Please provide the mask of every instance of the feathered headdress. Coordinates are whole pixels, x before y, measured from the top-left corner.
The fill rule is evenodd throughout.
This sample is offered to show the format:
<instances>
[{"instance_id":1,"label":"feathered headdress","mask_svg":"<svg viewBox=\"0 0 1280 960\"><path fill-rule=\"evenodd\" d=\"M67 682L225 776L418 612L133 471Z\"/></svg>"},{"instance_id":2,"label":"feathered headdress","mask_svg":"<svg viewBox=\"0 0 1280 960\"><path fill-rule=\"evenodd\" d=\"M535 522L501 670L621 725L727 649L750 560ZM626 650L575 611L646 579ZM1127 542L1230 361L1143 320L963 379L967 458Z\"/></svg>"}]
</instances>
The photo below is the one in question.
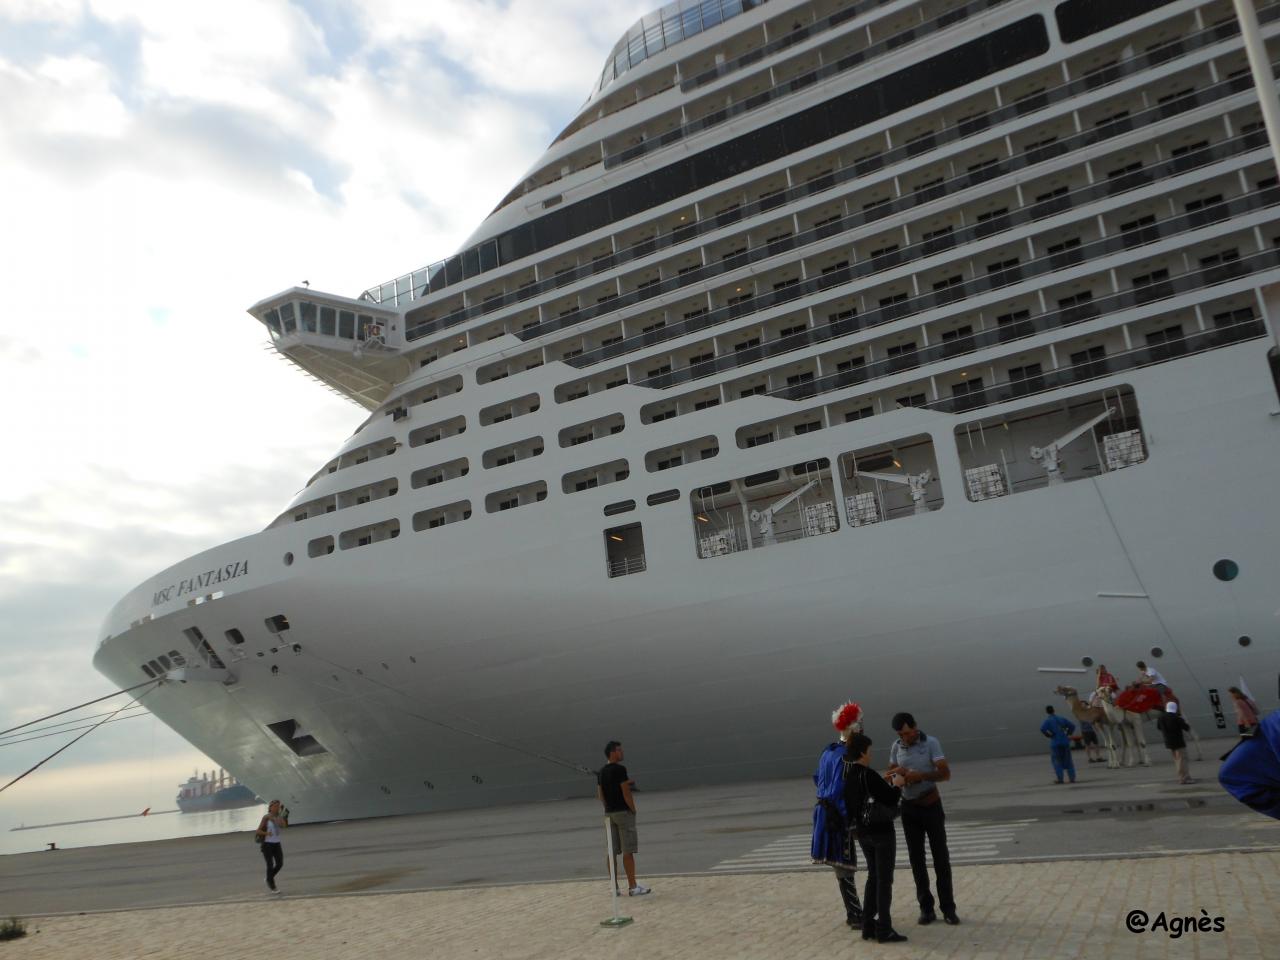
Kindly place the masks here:
<instances>
[{"instance_id":1,"label":"feathered headdress","mask_svg":"<svg viewBox=\"0 0 1280 960\"><path fill-rule=\"evenodd\" d=\"M835 730L840 734L841 738L846 740L855 733L861 732L862 726L862 708L856 702L847 702L832 712L832 724Z\"/></svg>"}]
</instances>

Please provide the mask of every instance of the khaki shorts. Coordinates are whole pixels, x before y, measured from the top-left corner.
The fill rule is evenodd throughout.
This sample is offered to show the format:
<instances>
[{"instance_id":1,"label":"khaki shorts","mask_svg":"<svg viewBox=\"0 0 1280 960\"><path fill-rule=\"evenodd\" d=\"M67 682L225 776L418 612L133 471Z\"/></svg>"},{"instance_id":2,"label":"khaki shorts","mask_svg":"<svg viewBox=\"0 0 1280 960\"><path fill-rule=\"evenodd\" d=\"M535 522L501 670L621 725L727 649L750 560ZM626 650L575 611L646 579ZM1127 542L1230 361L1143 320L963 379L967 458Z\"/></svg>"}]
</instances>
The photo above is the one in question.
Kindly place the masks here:
<instances>
[{"instance_id":1,"label":"khaki shorts","mask_svg":"<svg viewBox=\"0 0 1280 960\"><path fill-rule=\"evenodd\" d=\"M635 822L635 814L630 811L606 812L606 816L609 821L612 838L612 849L615 854L633 854L637 852L638 846L638 839Z\"/></svg>"}]
</instances>

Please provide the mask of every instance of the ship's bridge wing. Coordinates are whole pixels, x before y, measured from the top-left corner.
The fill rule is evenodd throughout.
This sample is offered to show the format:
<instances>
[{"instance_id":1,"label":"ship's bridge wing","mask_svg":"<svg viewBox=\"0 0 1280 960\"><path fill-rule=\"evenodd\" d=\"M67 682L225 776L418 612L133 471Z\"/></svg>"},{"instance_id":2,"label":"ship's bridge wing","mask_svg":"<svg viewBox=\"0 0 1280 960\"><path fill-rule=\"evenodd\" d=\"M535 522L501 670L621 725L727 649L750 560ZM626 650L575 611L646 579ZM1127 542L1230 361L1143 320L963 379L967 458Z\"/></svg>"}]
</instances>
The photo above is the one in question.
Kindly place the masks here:
<instances>
[{"instance_id":1,"label":"ship's bridge wing","mask_svg":"<svg viewBox=\"0 0 1280 960\"><path fill-rule=\"evenodd\" d=\"M295 287L254 304L248 312L267 328L274 348L304 372L368 409L374 409L386 398L392 387L410 373L410 363L401 355L405 344L401 313L366 301Z\"/></svg>"}]
</instances>

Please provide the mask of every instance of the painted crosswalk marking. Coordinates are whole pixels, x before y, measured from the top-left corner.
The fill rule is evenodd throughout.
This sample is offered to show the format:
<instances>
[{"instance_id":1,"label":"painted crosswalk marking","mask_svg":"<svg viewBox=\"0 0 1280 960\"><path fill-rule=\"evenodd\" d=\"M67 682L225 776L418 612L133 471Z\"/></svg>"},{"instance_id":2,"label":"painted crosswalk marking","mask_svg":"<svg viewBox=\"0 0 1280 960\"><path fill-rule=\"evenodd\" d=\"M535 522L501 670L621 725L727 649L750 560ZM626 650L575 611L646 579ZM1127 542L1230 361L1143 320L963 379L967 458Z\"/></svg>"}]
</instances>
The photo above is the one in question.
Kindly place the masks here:
<instances>
[{"instance_id":1,"label":"painted crosswalk marking","mask_svg":"<svg viewBox=\"0 0 1280 960\"><path fill-rule=\"evenodd\" d=\"M947 822L948 847L952 864L998 857L1000 844L1014 841L1018 833L1036 819L1024 819L998 822L985 821ZM810 859L811 835L806 833L786 836L736 857L724 860L710 868L716 871L753 871L777 869L795 870L813 866ZM909 866L905 845L900 834L897 849L897 867L902 868ZM926 843L926 859L932 862Z\"/></svg>"}]
</instances>

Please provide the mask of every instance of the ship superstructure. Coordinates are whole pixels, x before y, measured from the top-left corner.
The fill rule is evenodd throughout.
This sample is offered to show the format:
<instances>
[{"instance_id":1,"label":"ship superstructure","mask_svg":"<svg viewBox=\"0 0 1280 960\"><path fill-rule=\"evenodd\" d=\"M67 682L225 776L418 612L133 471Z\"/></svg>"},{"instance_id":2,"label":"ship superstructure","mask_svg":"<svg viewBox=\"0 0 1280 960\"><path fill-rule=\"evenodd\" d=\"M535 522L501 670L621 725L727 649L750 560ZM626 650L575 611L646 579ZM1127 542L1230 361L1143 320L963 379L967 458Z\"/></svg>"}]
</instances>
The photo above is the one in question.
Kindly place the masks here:
<instances>
[{"instance_id":1,"label":"ship superstructure","mask_svg":"<svg viewBox=\"0 0 1280 960\"><path fill-rule=\"evenodd\" d=\"M250 308L282 354L371 413L267 530L205 552L143 583L111 612L95 664L120 686L166 677L146 706L259 794L285 797L301 819L386 813L589 792L604 741L625 739L648 787L808 771L832 704L857 697L883 738L891 712L910 708L959 755L1014 753L1037 744L1036 721L1057 682L1086 686L1098 662L1125 676L1139 657L1158 665L1206 733L1219 722L1224 689L1246 675L1266 706L1275 702L1280 369L1274 329L1280 261L1280 187L1230 2L708 0L673 4L642 20L616 46L581 111L455 256L351 298L293 287ZM1272 58L1280 58L1280 2L1256 7Z\"/></svg>"}]
</instances>

